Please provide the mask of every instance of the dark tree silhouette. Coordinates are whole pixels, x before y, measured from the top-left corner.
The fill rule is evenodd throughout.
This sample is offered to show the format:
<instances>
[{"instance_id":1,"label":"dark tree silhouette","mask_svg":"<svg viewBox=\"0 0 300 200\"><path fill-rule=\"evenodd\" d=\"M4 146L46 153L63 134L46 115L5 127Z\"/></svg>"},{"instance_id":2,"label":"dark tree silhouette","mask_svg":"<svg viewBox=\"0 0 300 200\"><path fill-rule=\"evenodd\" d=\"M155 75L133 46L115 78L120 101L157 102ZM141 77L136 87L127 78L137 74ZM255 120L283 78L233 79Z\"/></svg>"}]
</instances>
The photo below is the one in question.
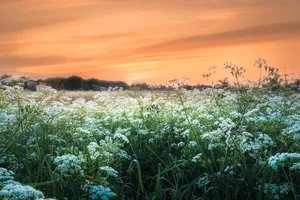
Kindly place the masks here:
<instances>
[{"instance_id":1,"label":"dark tree silhouette","mask_svg":"<svg viewBox=\"0 0 300 200\"><path fill-rule=\"evenodd\" d=\"M78 90L82 89L82 85L83 79L81 77L77 76L72 76L70 77L69 77L66 79L65 88L69 90Z\"/></svg>"}]
</instances>

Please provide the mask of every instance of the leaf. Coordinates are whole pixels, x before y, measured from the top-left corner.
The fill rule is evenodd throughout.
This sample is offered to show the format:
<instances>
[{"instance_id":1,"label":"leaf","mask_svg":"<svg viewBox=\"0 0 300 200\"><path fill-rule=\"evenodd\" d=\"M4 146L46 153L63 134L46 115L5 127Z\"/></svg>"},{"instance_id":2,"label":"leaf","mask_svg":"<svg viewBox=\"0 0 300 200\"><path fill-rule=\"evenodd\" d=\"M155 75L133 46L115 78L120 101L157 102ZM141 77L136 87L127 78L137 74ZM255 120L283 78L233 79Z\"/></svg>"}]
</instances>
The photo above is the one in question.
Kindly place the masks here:
<instances>
[{"instance_id":1,"label":"leaf","mask_svg":"<svg viewBox=\"0 0 300 200\"><path fill-rule=\"evenodd\" d=\"M26 185L34 187L37 187L51 184L57 182L59 179L56 180L43 182L33 183L27 183Z\"/></svg>"}]
</instances>

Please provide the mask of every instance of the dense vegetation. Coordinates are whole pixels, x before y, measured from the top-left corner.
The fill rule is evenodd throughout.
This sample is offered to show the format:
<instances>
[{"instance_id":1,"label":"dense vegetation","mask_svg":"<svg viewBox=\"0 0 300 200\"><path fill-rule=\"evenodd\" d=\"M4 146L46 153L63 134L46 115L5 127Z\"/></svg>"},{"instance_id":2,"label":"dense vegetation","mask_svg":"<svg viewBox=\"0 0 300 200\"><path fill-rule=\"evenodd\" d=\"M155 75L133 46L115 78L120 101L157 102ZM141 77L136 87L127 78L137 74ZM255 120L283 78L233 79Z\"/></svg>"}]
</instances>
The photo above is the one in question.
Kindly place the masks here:
<instances>
[{"instance_id":1,"label":"dense vegetation","mask_svg":"<svg viewBox=\"0 0 300 200\"><path fill-rule=\"evenodd\" d=\"M1 86L0 95L0 198L5 199L33 199L49 197L59 199L235 199L300 199L300 94L294 91L286 84L277 82L270 84L271 80L279 80L275 69L268 66L261 60L256 63L266 73L266 77L260 77L256 85L249 87L241 84L241 78L245 70L232 64L225 65L235 79L234 83L221 89L209 88L203 91L197 90L184 90L185 80L174 79L170 83L176 90L172 92L154 92L135 90L131 91L85 92L77 93L58 91L43 85L39 85L36 92L25 91L21 86Z\"/></svg>"},{"instance_id":2,"label":"dense vegetation","mask_svg":"<svg viewBox=\"0 0 300 200\"><path fill-rule=\"evenodd\" d=\"M154 85L148 84L144 82L135 82L130 85L122 81L113 81L101 80L93 78L88 79L84 79L78 76L71 76L66 78L60 77L35 80L33 80L28 77L13 78L11 75L3 74L5 75L0 76L0 80L3 85L13 86L18 85L23 85L24 89L36 91L36 86L40 83L44 85L49 86L57 90L78 91L96 91L115 90L119 89L126 90L140 90L163 91L174 91L178 85L174 85L174 81L176 82L178 79L171 80L167 85L159 84L161 85ZM274 76L272 77L268 77L264 82L264 84L260 84L261 87L268 88L272 87L272 90L285 89L290 89L296 91L298 90L300 83L300 79L292 80L291 82L287 82L286 78L282 78L279 76ZM211 76L216 72L214 71L203 75L203 78L207 79L209 82L212 81L210 85L204 84L190 85L184 81L185 77L180 79L186 83L180 87L187 90L191 90L196 89L203 90L209 88L229 88L230 86L228 78L218 80L215 85L213 80ZM245 87L252 87L249 85L242 85ZM26 85L24 88L24 84Z\"/></svg>"},{"instance_id":3,"label":"dense vegetation","mask_svg":"<svg viewBox=\"0 0 300 200\"><path fill-rule=\"evenodd\" d=\"M127 83L120 81L110 81L94 79L95 78L88 79L84 79L78 76L70 76L72 77L64 78L49 78L44 80L43 82L47 85L52 87L56 89L75 90L86 90L84 91L93 90L99 90L102 88L106 88L106 89L110 87L114 88L115 87L121 87L124 89L129 89L129 85Z\"/></svg>"},{"instance_id":4,"label":"dense vegetation","mask_svg":"<svg viewBox=\"0 0 300 200\"><path fill-rule=\"evenodd\" d=\"M13 78L11 75L5 74L0 76L0 80L4 85L13 86L18 85L22 85L24 89L34 91L36 91L36 86L40 84L46 85L51 87L57 90L78 91L96 91L115 90L119 89L126 90L130 89L163 91L173 91L175 88L170 85L150 85L144 82L135 82L130 85L122 81L113 81L101 80L93 78L88 79L84 79L78 76L72 76L65 78L62 77L48 78L44 80L41 79L37 80L33 80L29 77L25 77ZM185 85L184 88L188 89L192 89L196 88L201 89L210 88L213 86L207 85L198 85L193 86L189 85Z\"/></svg>"}]
</instances>

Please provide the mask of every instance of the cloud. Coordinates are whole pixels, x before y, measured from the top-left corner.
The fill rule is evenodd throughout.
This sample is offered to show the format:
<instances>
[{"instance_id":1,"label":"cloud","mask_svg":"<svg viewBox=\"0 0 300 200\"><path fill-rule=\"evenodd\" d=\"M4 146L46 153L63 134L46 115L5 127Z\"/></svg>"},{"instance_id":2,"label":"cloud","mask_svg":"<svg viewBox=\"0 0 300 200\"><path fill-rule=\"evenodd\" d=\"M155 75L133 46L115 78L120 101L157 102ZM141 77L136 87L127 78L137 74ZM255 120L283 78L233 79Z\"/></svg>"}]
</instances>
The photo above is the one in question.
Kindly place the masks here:
<instances>
[{"instance_id":1,"label":"cloud","mask_svg":"<svg viewBox=\"0 0 300 200\"><path fill-rule=\"evenodd\" d=\"M132 32L129 32L125 33L119 33L103 34L85 35L74 36L70 36L69 39L70 40L65 40L65 42L80 43L85 42L83 43L95 42L111 40L120 39L131 38L137 35L137 34Z\"/></svg>"},{"instance_id":2,"label":"cloud","mask_svg":"<svg viewBox=\"0 0 300 200\"><path fill-rule=\"evenodd\" d=\"M39 2L31 0L23 1L22 0L18 1L14 0L12 1L4 0L0 7L0 35L7 35L15 33L19 34L23 31L26 31L38 28L46 28L52 25L75 21L82 18L87 17L96 12L97 8L89 1L84 2L80 1L72 1L72 3L63 1L58 1L52 4L51 1L47 1Z\"/></svg>"},{"instance_id":3,"label":"cloud","mask_svg":"<svg viewBox=\"0 0 300 200\"><path fill-rule=\"evenodd\" d=\"M72 63L77 63L91 61L95 60L94 58L86 57L77 57L75 58L56 55L52 55L50 56L41 56L35 57L15 56L0 56L0 68L12 68L23 67L48 66L61 64Z\"/></svg>"},{"instance_id":4,"label":"cloud","mask_svg":"<svg viewBox=\"0 0 300 200\"><path fill-rule=\"evenodd\" d=\"M170 40L165 41L160 43L142 47L136 49L136 52L152 53L175 52L179 52L191 50L202 49L209 49L219 47L229 46L242 44L257 43L261 42L279 40L300 38L300 22L294 22L290 23L284 23L270 24L260 25L243 29L224 32L206 35L199 35Z\"/></svg>"},{"instance_id":5,"label":"cloud","mask_svg":"<svg viewBox=\"0 0 300 200\"><path fill-rule=\"evenodd\" d=\"M49 15L46 13L42 14L38 14L33 17L27 16L22 16L20 17L18 13L12 13L11 15L9 14L2 13L0 16L1 16L0 21L0 27L1 27L0 31L0 35L18 33L36 28L42 27L46 27L50 25L57 24L65 22L74 20L74 18L70 16L59 16ZM10 16L14 14L15 16ZM27 15L31 15L33 14L29 14Z\"/></svg>"},{"instance_id":6,"label":"cloud","mask_svg":"<svg viewBox=\"0 0 300 200\"><path fill-rule=\"evenodd\" d=\"M1 59L1 55L6 55L13 52L17 49L19 48L19 44L13 43L0 43L0 57Z\"/></svg>"},{"instance_id":7,"label":"cloud","mask_svg":"<svg viewBox=\"0 0 300 200\"><path fill-rule=\"evenodd\" d=\"M199 51L193 52L189 52L188 54L184 54L181 52L161 52L156 54L155 52L146 54L147 53L140 52L140 54L136 52L136 53L128 51L124 54L109 56L104 57L101 59L105 59L107 61L115 61L118 63L126 63L126 64L130 63L130 64L134 63L152 61L167 61L188 60L194 60L192 59L203 60L213 59L218 55L219 51L211 52L203 52Z\"/></svg>"}]
</instances>

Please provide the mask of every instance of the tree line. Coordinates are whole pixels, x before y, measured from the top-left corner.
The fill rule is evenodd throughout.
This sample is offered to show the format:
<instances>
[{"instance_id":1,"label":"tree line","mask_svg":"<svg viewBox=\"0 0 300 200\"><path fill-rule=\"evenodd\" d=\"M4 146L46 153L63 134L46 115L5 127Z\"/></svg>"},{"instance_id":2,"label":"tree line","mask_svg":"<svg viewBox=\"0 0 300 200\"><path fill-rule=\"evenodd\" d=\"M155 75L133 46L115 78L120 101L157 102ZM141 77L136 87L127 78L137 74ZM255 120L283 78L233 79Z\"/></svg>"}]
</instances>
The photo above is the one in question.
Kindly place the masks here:
<instances>
[{"instance_id":1,"label":"tree line","mask_svg":"<svg viewBox=\"0 0 300 200\"><path fill-rule=\"evenodd\" d=\"M7 85L15 85L21 83L24 87L24 89L35 91L37 86L41 83L48 86L58 90L68 90L99 91L103 91L108 90L111 88L121 88L124 90L132 89L130 90L150 90L171 91L178 87L178 83L180 86L180 88L184 88L188 90L198 89L202 90L208 88L222 88L224 89L232 87L227 78L217 81L216 84L212 85L196 84L198 85L180 84L174 79L176 84L156 85L151 85L144 82L137 82L130 85L123 81L116 81L100 80L95 78L85 79L79 76L71 76L66 78L62 77L58 77L50 78L45 79L33 80L27 77L14 78L10 75L5 74L0 77L0 83ZM289 83L283 83L285 82L277 77L269 80L261 86L263 87L267 87L273 90L279 89L283 87L293 89L291 90L299 91L300 87L300 79L296 79Z\"/></svg>"},{"instance_id":2,"label":"tree line","mask_svg":"<svg viewBox=\"0 0 300 200\"><path fill-rule=\"evenodd\" d=\"M144 82L137 82L130 85L123 81L114 81L100 80L95 78L85 79L81 77L77 76L71 76L67 78L58 77L54 78L48 78L41 81L45 84L59 90L82 90L87 91L92 90L97 91L106 90L110 88L121 88L124 90L132 89L147 90L153 90L170 91L174 90L177 86L165 84L167 85L160 84L162 85L151 85ZM300 80L296 79L289 83L283 83L283 79L281 79L277 78L273 78L267 81L262 87L271 87L273 91L282 87L282 86L287 87L294 90L299 90L300 84ZM212 85L199 84L195 85L191 85L187 84L181 86L188 90L198 89L202 90L208 88L229 88L230 86L229 80L226 78L221 80L218 80L216 84Z\"/></svg>"},{"instance_id":3,"label":"tree line","mask_svg":"<svg viewBox=\"0 0 300 200\"><path fill-rule=\"evenodd\" d=\"M124 90L132 89L145 90L152 90L171 91L175 89L175 87L168 85L162 85L164 84L154 86L146 83L144 82L139 82L133 83L130 85L123 81L114 81L100 80L95 78L85 79L81 78L83 77L75 76L71 76L67 78L60 77L50 78L40 81L46 85L50 86L55 89L60 90L81 90L88 91L92 90L96 91L107 90L110 88L121 88ZM184 88L188 89L192 89L196 88L201 89L212 87L208 85L199 85L199 84L194 86L190 85L185 85Z\"/></svg>"},{"instance_id":4,"label":"tree line","mask_svg":"<svg viewBox=\"0 0 300 200\"><path fill-rule=\"evenodd\" d=\"M60 77L50 78L48 78L42 81L45 84L54 88L58 90L82 90L86 91L93 90L99 91L100 90L106 90L109 88L114 88L116 87L125 89L125 90L130 88L130 86L126 83L122 81L113 81L101 80L93 78L87 79L83 79L82 77L76 76L71 76L67 78Z\"/></svg>"}]
</instances>

